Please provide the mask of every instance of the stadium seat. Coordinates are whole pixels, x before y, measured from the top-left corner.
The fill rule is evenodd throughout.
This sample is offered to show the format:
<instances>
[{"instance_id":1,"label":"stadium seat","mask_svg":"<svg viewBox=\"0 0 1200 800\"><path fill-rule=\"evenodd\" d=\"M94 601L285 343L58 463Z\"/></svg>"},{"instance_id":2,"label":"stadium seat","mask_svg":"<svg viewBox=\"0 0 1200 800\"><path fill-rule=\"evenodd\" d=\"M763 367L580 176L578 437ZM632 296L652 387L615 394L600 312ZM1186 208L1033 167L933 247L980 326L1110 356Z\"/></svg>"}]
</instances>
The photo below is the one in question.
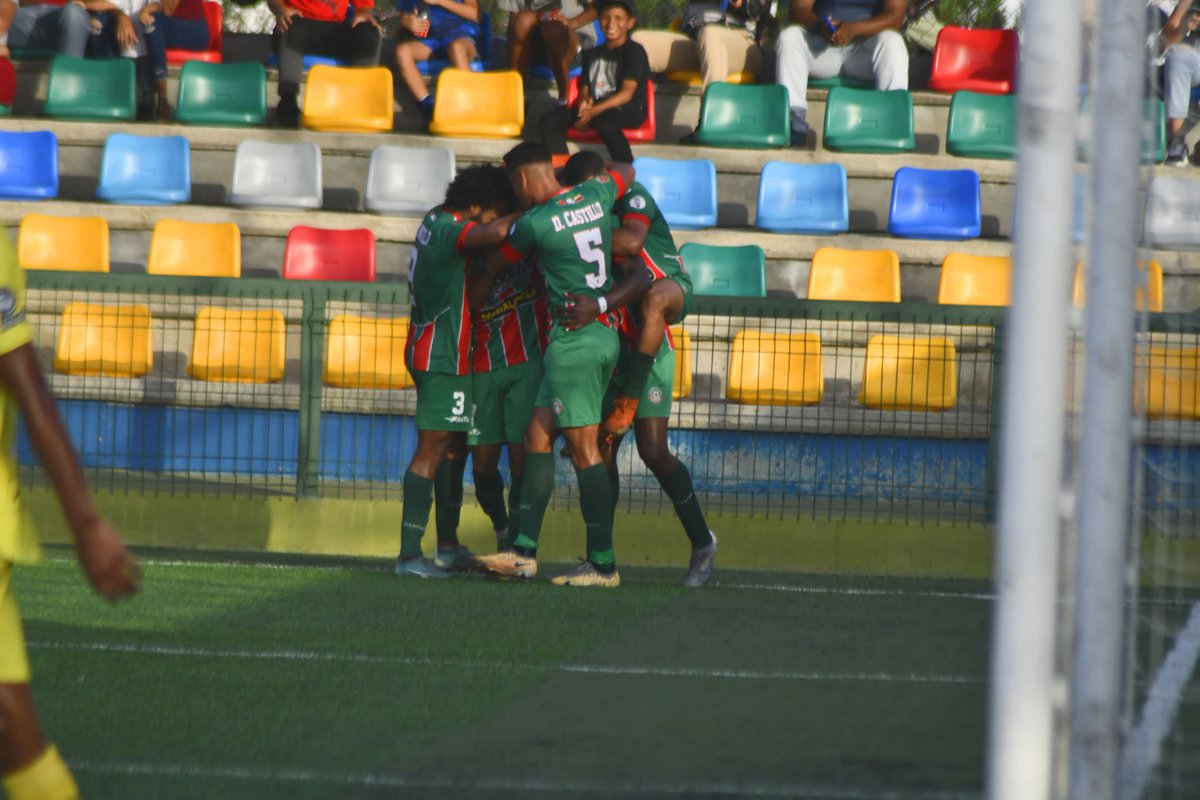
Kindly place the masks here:
<instances>
[{"instance_id":1,"label":"stadium seat","mask_svg":"<svg viewBox=\"0 0 1200 800\"><path fill-rule=\"evenodd\" d=\"M963 157L1015 160L1017 132L1017 95L995 95L961 90L956 92L951 99L946 138L946 148L949 153Z\"/></svg>"},{"instance_id":2,"label":"stadium seat","mask_svg":"<svg viewBox=\"0 0 1200 800\"><path fill-rule=\"evenodd\" d=\"M369 229L335 230L296 225L289 233L284 253L283 278L293 280L327 280L371 282L375 281L375 236Z\"/></svg>"},{"instance_id":3,"label":"stadium seat","mask_svg":"<svg viewBox=\"0 0 1200 800\"><path fill-rule=\"evenodd\" d=\"M213 307L204 307L196 314L191 359L186 372L197 380L248 383L271 383L282 379L285 366L285 323L282 313L274 309L247 310Z\"/></svg>"},{"instance_id":4,"label":"stadium seat","mask_svg":"<svg viewBox=\"0 0 1200 800\"><path fill-rule=\"evenodd\" d=\"M896 236L911 238L959 240L978 237L981 229L981 204L979 175L972 170L931 170L903 167L895 173L891 198L888 232Z\"/></svg>"},{"instance_id":5,"label":"stadium seat","mask_svg":"<svg viewBox=\"0 0 1200 800\"><path fill-rule=\"evenodd\" d=\"M1017 33L1013 30L969 29L946 25L939 32L934 50L932 70L928 85L930 90L948 93L963 90L994 94L1011 94L1016 88L1019 42Z\"/></svg>"},{"instance_id":6,"label":"stadium seat","mask_svg":"<svg viewBox=\"0 0 1200 800\"><path fill-rule=\"evenodd\" d=\"M911 151L915 149L915 133L912 94L905 90L885 91L837 87L830 90L827 97L824 126L824 145L827 149L847 152L880 153Z\"/></svg>"},{"instance_id":7,"label":"stadium seat","mask_svg":"<svg viewBox=\"0 0 1200 800\"><path fill-rule=\"evenodd\" d=\"M59 188L57 137L50 131L10 132L0 131L0 200L28 200L51 199L57 196Z\"/></svg>"},{"instance_id":8,"label":"stadium seat","mask_svg":"<svg viewBox=\"0 0 1200 800\"><path fill-rule=\"evenodd\" d=\"M627 140L632 143L654 142L656 135L656 109L655 88L653 80L646 80L646 118L642 125L636 128L624 130ZM599 136L593 129L580 130L573 127L567 129L567 138L573 141L598 143L602 141ZM568 104L573 104L578 96L578 78L572 78L568 88Z\"/></svg>"},{"instance_id":9,"label":"stadium seat","mask_svg":"<svg viewBox=\"0 0 1200 800\"><path fill-rule=\"evenodd\" d=\"M53 366L56 371L70 375L135 378L147 374L153 367L153 353L150 310L144 305L114 306L71 302L64 309L58 334Z\"/></svg>"},{"instance_id":10,"label":"stadium seat","mask_svg":"<svg viewBox=\"0 0 1200 800\"><path fill-rule=\"evenodd\" d=\"M691 160L672 160L640 157L633 161L637 179L651 194L670 226L682 230L694 230L715 226L717 222L717 197L716 170L713 162L705 159Z\"/></svg>"},{"instance_id":11,"label":"stadium seat","mask_svg":"<svg viewBox=\"0 0 1200 800\"><path fill-rule=\"evenodd\" d=\"M1155 260L1138 261L1137 268L1144 273L1145 287L1138 285L1135 289L1134 305L1138 311L1162 312L1164 308L1164 298L1163 271L1161 265ZM1086 304L1085 262L1081 261L1076 264L1073 281L1072 301L1075 306L1083 308ZM1138 282L1144 277L1139 275Z\"/></svg>"},{"instance_id":12,"label":"stadium seat","mask_svg":"<svg viewBox=\"0 0 1200 800\"><path fill-rule=\"evenodd\" d=\"M107 221L99 217L61 217L38 214L28 214L21 221L18 238L18 260L23 269L92 272L110 272L110 252L109 229Z\"/></svg>"},{"instance_id":13,"label":"stadium seat","mask_svg":"<svg viewBox=\"0 0 1200 800\"><path fill-rule=\"evenodd\" d=\"M761 229L779 233L819 234L844 232L848 230L849 220L847 177L844 167L839 164L799 164L790 162L770 161L764 167L760 177L755 226Z\"/></svg>"},{"instance_id":14,"label":"stadium seat","mask_svg":"<svg viewBox=\"0 0 1200 800\"><path fill-rule=\"evenodd\" d=\"M280 209L319 209L323 204L321 149L317 144L310 142L269 142L245 140L237 146L231 187L227 200L230 205Z\"/></svg>"},{"instance_id":15,"label":"stadium seat","mask_svg":"<svg viewBox=\"0 0 1200 800\"><path fill-rule=\"evenodd\" d=\"M380 214L398 214L423 216L427 211L443 202L446 190L456 174L456 159L453 151L443 147L420 148L379 145L372 152L369 164L364 206L369 211Z\"/></svg>"},{"instance_id":16,"label":"stadium seat","mask_svg":"<svg viewBox=\"0 0 1200 800\"><path fill-rule=\"evenodd\" d=\"M1166 157L1167 136L1166 127L1167 123L1165 102L1160 97L1147 97L1144 102L1143 121L1149 123L1151 135L1143 140L1141 160L1160 164ZM1092 161L1091 142L1093 103L1091 95L1085 95L1081 102L1080 115L1082 119L1080 130L1081 134L1077 142L1077 157L1083 161Z\"/></svg>"},{"instance_id":17,"label":"stadium seat","mask_svg":"<svg viewBox=\"0 0 1200 800\"><path fill-rule=\"evenodd\" d=\"M109 134L105 145L96 195L99 199L118 204L159 205L187 203L190 199L191 179L189 142L184 136L142 136L119 133Z\"/></svg>"},{"instance_id":18,"label":"stadium seat","mask_svg":"<svg viewBox=\"0 0 1200 800\"><path fill-rule=\"evenodd\" d=\"M863 80L845 75L836 75L831 77L819 78L809 77L808 84L808 89L831 89L835 87L844 86L856 88L874 88L874 82L871 80Z\"/></svg>"},{"instance_id":19,"label":"stadium seat","mask_svg":"<svg viewBox=\"0 0 1200 800\"><path fill-rule=\"evenodd\" d=\"M814 253L806 297L811 300L823 300L873 302L901 302L899 259L897 253L889 250L879 251L862 251L823 247Z\"/></svg>"},{"instance_id":20,"label":"stadium seat","mask_svg":"<svg viewBox=\"0 0 1200 800\"><path fill-rule=\"evenodd\" d=\"M434 112L429 128L431 135L471 138L515 138L521 135L524 124L524 94L523 81L519 73L511 70L477 73L448 68L440 74L436 88Z\"/></svg>"},{"instance_id":21,"label":"stadium seat","mask_svg":"<svg viewBox=\"0 0 1200 800\"><path fill-rule=\"evenodd\" d=\"M392 130L394 109L393 78L391 70L384 67L338 67L319 65L311 68L306 76L301 123L304 127L312 130L338 132L387 132Z\"/></svg>"},{"instance_id":22,"label":"stadium seat","mask_svg":"<svg viewBox=\"0 0 1200 800\"><path fill-rule=\"evenodd\" d=\"M224 23L222 3L218 0L205 0L203 8L209 32L209 40L207 48L202 51L197 51L169 48L165 51L168 65L180 65L194 61L204 63L218 63L222 61Z\"/></svg>"},{"instance_id":23,"label":"stadium seat","mask_svg":"<svg viewBox=\"0 0 1200 800\"><path fill-rule=\"evenodd\" d=\"M904 337L879 334L870 337L867 346L862 384L858 398L859 404L876 409L911 411L939 411L953 408L957 399L957 358L955 344L946 337Z\"/></svg>"},{"instance_id":24,"label":"stadium seat","mask_svg":"<svg viewBox=\"0 0 1200 800\"><path fill-rule=\"evenodd\" d=\"M160 275L238 278L241 274L241 239L239 227L233 223L203 223L164 219L156 223L152 235L147 268L147 274Z\"/></svg>"},{"instance_id":25,"label":"stadium seat","mask_svg":"<svg viewBox=\"0 0 1200 800\"><path fill-rule=\"evenodd\" d=\"M736 334L731 348L726 395L731 402L747 404L800 406L819 403L823 397L824 381L823 358L820 339L816 333L792 334L776 334L753 331L743 331Z\"/></svg>"},{"instance_id":26,"label":"stadium seat","mask_svg":"<svg viewBox=\"0 0 1200 800\"><path fill-rule=\"evenodd\" d=\"M12 117L12 108L8 105L0 104L0 117Z\"/></svg>"},{"instance_id":27,"label":"stadium seat","mask_svg":"<svg viewBox=\"0 0 1200 800\"><path fill-rule=\"evenodd\" d=\"M1144 359L1146 372L1145 393L1145 413L1149 418L1200 419L1200 349L1151 347L1148 354L1140 356L1139 360Z\"/></svg>"},{"instance_id":28,"label":"stadium seat","mask_svg":"<svg viewBox=\"0 0 1200 800\"><path fill-rule=\"evenodd\" d=\"M688 242L681 247L680 254L684 267L692 279L696 296L766 297L765 252L757 245L731 246L710 245Z\"/></svg>"},{"instance_id":29,"label":"stadium seat","mask_svg":"<svg viewBox=\"0 0 1200 800\"><path fill-rule=\"evenodd\" d=\"M1011 296L1011 258L978 256L952 252L943 259L939 284L937 302L941 304L989 306L1009 306Z\"/></svg>"},{"instance_id":30,"label":"stadium seat","mask_svg":"<svg viewBox=\"0 0 1200 800\"><path fill-rule=\"evenodd\" d=\"M132 59L118 58L109 60L81 59L57 55L51 63L46 100L42 108L43 115L54 118L80 120L132 120L136 117L135 67Z\"/></svg>"},{"instance_id":31,"label":"stadium seat","mask_svg":"<svg viewBox=\"0 0 1200 800\"><path fill-rule=\"evenodd\" d=\"M693 381L693 349L691 337L687 329L681 325L673 325L668 328L675 354L675 367L673 393L673 399L677 400L688 397L692 393Z\"/></svg>"},{"instance_id":32,"label":"stadium seat","mask_svg":"<svg viewBox=\"0 0 1200 800\"><path fill-rule=\"evenodd\" d=\"M174 114L175 120L182 123L211 126L256 126L264 124L267 110L265 68L258 62L216 63L189 61L180 69L177 107Z\"/></svg>"},{"instance_id":33,"label":"stadium seat","mask_svg":"<svg viewBox=\"0 0 1200 800\"><path fill-rule=\"evenodd\" d=\"M710 146L744 148L788 147L790 141L790 127L787 88L779 84L740 85L728 83L712 83L704 90L698 128L694 136L697 143Z\"/></svg>"},{"instance_id":34,"label":"stadium seat","mask_svg":"<svg viewBox=\"0 0 1200 800\"><path fill-rule=\"evenodd\" d=\"M483 72L491 63L493 34L490 15L484 11L479 22L479 32L475 40L477 58L469 63L470 71L475 72ZM437 76L444 70L451 67L449 61L443 58L431 58L422 62L417 62L417 69L423 76Z\"/></svg>"},{"instance_id":35,"label":"stadium seat","mask_svg":"<svg viewBox=\"0 0 1200 800\"><path fill-rule=\"evenodd\" d=\"M1144 225L1144 237L1146 245L1166 249L1200 248L1200 182L1185 178L1154 177L1148 186Z\"/></svg>"},{"instance_id":36,"label":"stadium seat","mask_svg":"<svg viewBox=\"0 0 1200 800\"><path fill-rule=\"evenodd\" d=\"M409 318L380 319L348 315L336 315L330 321L327 337L323 376L324 384L334 387L356 389L409 389L415 385L405 365L405 352L409 323Z\"/></svg>"},{"instance_id":37,"label":"stadium seat","mask_svg":"<svg viewBox=\"0 0 1200 800\"><path fill-rule=\"evenodd\" d=\"M664 76L668 82L689 86L700 87L703 82L701 73L697 71L682 70L664 73ZM730 73L724 82L729 84L742 85L754 84L756 80L756 73L749 71Z\"/></svg>"}]
</instances>

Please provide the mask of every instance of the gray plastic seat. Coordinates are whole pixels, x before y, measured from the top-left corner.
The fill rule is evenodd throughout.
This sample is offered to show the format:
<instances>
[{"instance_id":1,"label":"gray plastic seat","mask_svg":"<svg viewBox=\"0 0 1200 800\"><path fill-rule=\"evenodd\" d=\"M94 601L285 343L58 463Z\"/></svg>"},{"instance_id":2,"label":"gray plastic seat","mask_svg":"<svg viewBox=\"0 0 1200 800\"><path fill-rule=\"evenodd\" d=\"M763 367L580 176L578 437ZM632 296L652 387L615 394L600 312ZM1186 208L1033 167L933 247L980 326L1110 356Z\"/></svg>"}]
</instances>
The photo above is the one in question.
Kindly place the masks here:
<instances>
[{"instance_id":1,"label":"gray plastic seat","mask_svg":"<svg viewBox=\"0 0 1200 800\"><path fill-rule=\"evenodd\" d=\"M304 142L293 143L242 141L237 148L231 189L227 200L231 205L286 209L319 209L322 205L323 195L321 151L317 144Z\"/></svg>"},{"instance_id":2,"label":"gray plastic seat","mask_svg":"<svg viewBox=\"0 0 1200 800\"><path fill-rule=\"evenodd\" d=\"M1200 248L1200 181L1160 177L1156 177L1151 182L1148 189L1144 228L1144 237L1147 244L1155 247L1171 249L1188 248Z\"/></svg>"},{"instance_id":3,"label":"gray plastic seat","mask_svg":"<svg viewBox=\"0 0 1200 800\"><path fill-rule=\"evenodd\" d=\"M382 214L421 215L444 201L446 189L455 175L456 165L454 153L446 147L419 148L379 145L373 150L370 161L364 207L369 211Z\"/></svg>"}]
</instances>

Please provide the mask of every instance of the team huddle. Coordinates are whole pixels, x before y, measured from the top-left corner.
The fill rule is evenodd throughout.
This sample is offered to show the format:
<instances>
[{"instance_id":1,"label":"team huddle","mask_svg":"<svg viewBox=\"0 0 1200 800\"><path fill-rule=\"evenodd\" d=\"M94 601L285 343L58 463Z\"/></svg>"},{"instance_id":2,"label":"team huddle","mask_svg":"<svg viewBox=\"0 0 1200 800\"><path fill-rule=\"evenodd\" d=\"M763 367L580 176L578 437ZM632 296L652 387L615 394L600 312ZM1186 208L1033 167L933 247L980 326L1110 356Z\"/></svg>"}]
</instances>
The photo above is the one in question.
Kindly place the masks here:
<instances>
[{"instance_id":1,"label":"team huddle","mask_svg":"<svg viewBox=\"0 0 1200 800\"><path fill-rule=\"evenodd\" d=\"M417 387L417 449L403 479L403 519L396 575L433 578L476 569L507 577L531 578L536 575L538 542L545 514L555 488L554 444L561 433L578 481L579 504L587 532L587 560L551 581L558 585L615 587L621 583L613 547L613 522L620 487L615 457L624 434L634 429L639 455L673 503L692 547L685 584L699 587L709 582L718 546L700 507L688 470L666 447L674 377L674 352L668 326L682 322L691 306L692 288L665 220L629 165L607 164L597 153L579 152L557 173L545 146L527 141L504 156L504 166L474 166L461 171L447 190L445 203L427 213L419 228L409 274L412 309L405 359ZM471 454L477 501L496 529L497 553L475 556L457 540L467 452ZM420 542L436 502L437 557L425 559ZM499 463L507 448L510 483L507 503Z\"/></svg>"}]
</instances>

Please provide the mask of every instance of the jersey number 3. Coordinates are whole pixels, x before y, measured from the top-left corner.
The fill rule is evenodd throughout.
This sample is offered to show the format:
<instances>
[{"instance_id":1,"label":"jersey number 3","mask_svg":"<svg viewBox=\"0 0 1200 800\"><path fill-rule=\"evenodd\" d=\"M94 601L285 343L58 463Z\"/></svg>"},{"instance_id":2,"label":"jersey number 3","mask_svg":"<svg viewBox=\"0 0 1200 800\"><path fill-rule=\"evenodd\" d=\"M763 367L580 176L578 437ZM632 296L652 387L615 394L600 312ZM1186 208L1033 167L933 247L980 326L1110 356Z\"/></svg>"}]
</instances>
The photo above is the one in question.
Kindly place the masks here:
<instances>
[{"instance_id":1,"label":"jersey number 3","mask_svg":"<svg viewBox=\"0 0 1200 800\"><path fill-rule=\"evenodd\" d=\"M599 289L604 287L608 279L606 269L606 258L603 249L603 238L599 227L583 230L575 233L574 238L580 257L586 262L597 264L597 270L584 275L588 288Z\"/></svg>"}]
</instances>

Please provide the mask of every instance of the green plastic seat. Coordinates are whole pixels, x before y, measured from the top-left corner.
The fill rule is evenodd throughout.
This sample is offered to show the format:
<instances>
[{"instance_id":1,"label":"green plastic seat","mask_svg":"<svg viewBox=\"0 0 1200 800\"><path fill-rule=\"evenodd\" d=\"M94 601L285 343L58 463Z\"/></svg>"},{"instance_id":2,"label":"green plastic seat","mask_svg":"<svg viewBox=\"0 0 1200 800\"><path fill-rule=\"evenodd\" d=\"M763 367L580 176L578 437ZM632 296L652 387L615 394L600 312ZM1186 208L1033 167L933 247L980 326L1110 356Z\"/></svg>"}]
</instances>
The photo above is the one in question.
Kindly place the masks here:
<instances>
[{"instance_id":1,"label":"green plastic seat","mask_svg":"<svg viewBox=\"0 0 1200 800\"><path fill-rule=\"evenodd\" d=\"M210 63L189 60L181 68L177 106L174 117L177 121L187 124L198 124L214 126L253 126L262 124L266 116L266 79L264 66L258 62Z\"/></svg>"},{"instance_id":2,"label":"green plastic seat","mask_svg":"<svg viewBox=\"0 0 1200 800\"><path fill-rule=\"evenodd\" d=\"M813 89L829 89L841 86L846 86L860 88L873 88L874 85L872 81L858 79L853 77L841 75L824 78L814 78L810 77L808 83L808 88Z\"/></svg>"},{"instance_id":3,"label":"green plastic seat","mask_svg":"<svg viewBox=\"0 0 1200 800\"><path fill-rule=\"evenodd\" d=\"M1166 129L1166 112L1164 100L1157 97L1145 98L1143 121L1149 120L1153 128L1151 138L1143 141L1142 160L1157 163L1163 162L1166 157L1167 138ZM1090 131L1092 126L1092 95L1086 95L1081 104L1081 115L1084 120L1080 130ZM1079 160L1091 160L1090 138L1080 138L1077 149Z\"/></svg>"},{"instance_id":4,"label":"green plastic seat","mask_svg":"<svg viewBox=\"0 0 1200 800\"><path fill-rule=\"evenodd\" d=\"M132 59L122 58L107 60L80 59L58 55L51 64L47 99L42 109L43 115L56 118L83 120L133 120L136 113L135 82L135 67Z\"/></svg>"},{"instance_id":5,"label":"green plastic seat","mask_svg":"<svg viewBox=\"0 0 1200 800\"><path fill-rule=\"evenodd\" d=\"M887 153L915 150L915 134L912 94L905 90L884 91L843 87L832 88L827 96L824 127L824 144L827 149L840 151L870 153Z\"/></svg>"},{"instance_id":6,"label":"green plastic seat","mask_svg":"<svg viewBox=\"0 0 1200 800\"><path fill-rule=\"evenodd\" d=\"M723 246L688 243L681 246L680 255L686 270L692 278L695 295L702 296L766 297L765 253L758 245L732 246Z\"/></svg>"},{"instance_id":7,"label":"green plastic seat","mask_svg":"<svg viewBox=\"0 0 1200 800\"><path fill-rule=\"evenodd\" d=\"M697 143L721 147L764 148L789 146L790 141L790 129L787 87L777 84L760 84L744 85L725 83L713 83L704 90L699 126L695 136Z\"/></svg>"},{"instance_id":8,"label":"green plastic seat","mask_svg":"<svg viewBox=\"0 0 1200 800\"><path fill-rule=\"evenodd\" d=\"M12 115L12 110L10 106L0 105L0 116L8 117Z\"/></svg>"},{"instance_id":9,"label":"green plastic seat","mask_svg":"<svg viewBox=\"0 0 1200 800\"><path fill-rule=\"evenodd\" d=\"M11 60L16 61L50 61L58 55L57 51L51 49L33 48L11 48Z\"/></svg>"},{"instance_id":10,"label":"green plastic seat","mask_svg":"<svg viewBox=\"0 0 1200 800\"><path fill-rule=\"evenodd\" d=\"M961 90L954 93L950 106L946 143L947 151L957 156L996 159L1014 159L1016 155L1016 131L1017 96L989 94Z\"/></svg>"}]
</instances>

